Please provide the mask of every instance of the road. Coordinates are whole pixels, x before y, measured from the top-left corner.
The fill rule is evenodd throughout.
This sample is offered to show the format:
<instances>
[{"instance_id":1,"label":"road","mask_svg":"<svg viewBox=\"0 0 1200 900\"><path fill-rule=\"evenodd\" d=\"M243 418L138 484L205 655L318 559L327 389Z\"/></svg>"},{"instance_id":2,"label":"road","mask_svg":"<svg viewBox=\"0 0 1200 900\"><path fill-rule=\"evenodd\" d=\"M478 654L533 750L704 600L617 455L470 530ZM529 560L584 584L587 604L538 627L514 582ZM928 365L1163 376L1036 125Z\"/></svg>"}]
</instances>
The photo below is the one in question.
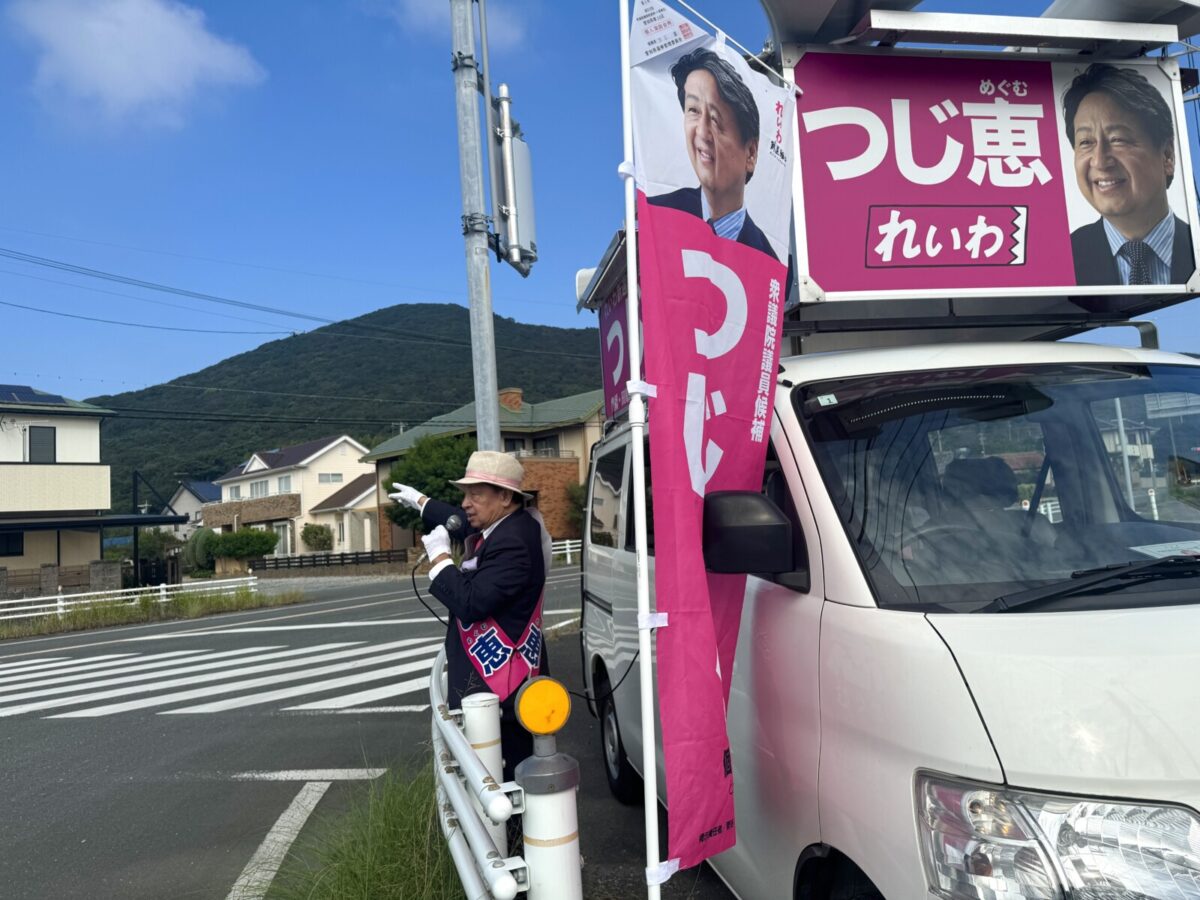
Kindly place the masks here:
<instances>
[{"instance_id":1,"label":"road","mask_svg":"<svg viewBox=\"0 0 1200 900\"><path fill-rule=\"evenodd\" d=\"M376 776L390 765L408 765L428 742L428 672L445 630L417 601L409 585L357 583L309 590L305 604L181 622L157 623L0 643L0 896L12 900L212 898L242 900L263 896L279 835L302 829L313 809L321 819L345 809L356 781ZM581 760L580 822L588 898L635 896L644 891L640 810L620 807L607 795L595 722L580 701L562 739L562 748ZM547 629L570 622L579 612L579 570L555 569L548 583L544 612ZM551 662L572 690L582 690L577 636L561 633L548 639ZM664 897L729 898L709 869L677 874Z\"/></svg>"},{"instance_id":2,"label":"road","mask_svg":"<svg viewBox=\"0 0 1200 900\"><path fill-rule=\"evenodd\" d=\"M427 677L445 630L414 598L411 587L382 583L318 590L306 604L182 622L160 623L0 643L0 895L9 900L216 898L255 896L254 885L234 886L282 814L302 823L305 797L327 814L345 805L352 781L411 757L429 737ZM548 582L545 606L547 628L578 614L578 571L557 569Z\"/></svg>"}]
</instances>

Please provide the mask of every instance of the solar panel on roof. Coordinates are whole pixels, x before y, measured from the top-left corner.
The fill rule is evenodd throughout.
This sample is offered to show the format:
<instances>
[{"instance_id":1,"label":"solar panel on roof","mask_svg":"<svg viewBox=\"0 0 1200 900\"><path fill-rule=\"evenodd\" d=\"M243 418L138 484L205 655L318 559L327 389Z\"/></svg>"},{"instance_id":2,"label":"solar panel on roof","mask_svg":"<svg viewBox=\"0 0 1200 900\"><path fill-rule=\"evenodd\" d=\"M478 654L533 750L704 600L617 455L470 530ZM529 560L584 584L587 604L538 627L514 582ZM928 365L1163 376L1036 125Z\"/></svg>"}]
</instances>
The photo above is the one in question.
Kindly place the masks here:
<instances>
[{"instance_id":1,"label":"solar panel on roof","mask_svg":"<svg viewBox=\"0 0 1200 900\"><path fill-rule=\"evenodd\" d=\"M34 391L31 387L18 385L0 385L0 402L8 402L50 405L66 405L66 400L62 396Z\"/></svg>"}]
</instances>

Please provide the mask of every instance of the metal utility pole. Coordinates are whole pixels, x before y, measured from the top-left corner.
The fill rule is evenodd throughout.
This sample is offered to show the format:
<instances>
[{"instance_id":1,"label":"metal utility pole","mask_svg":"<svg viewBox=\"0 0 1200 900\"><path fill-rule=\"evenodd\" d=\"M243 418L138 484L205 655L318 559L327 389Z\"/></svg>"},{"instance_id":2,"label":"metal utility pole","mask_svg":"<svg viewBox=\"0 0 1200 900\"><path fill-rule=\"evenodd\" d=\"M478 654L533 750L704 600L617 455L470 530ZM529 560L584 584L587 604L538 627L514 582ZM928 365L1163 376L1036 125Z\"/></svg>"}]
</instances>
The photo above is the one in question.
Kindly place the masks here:
<instances>
[{"instance_id":1,"label":"metal utility pole","mask_svg":"<svg viewBox=\"0 0 1200 900\"><path fill-rule=\"evenodd\" d=\"M478 111L479 83L476 65L472 0L450 0L453 41L452 67L455 75L460 168L463 204L463 227L467 272L478 449L501 450L498 414L498 394L490 288L488 220L485 210L482 155Z\"/></svg>"}]
</instances>

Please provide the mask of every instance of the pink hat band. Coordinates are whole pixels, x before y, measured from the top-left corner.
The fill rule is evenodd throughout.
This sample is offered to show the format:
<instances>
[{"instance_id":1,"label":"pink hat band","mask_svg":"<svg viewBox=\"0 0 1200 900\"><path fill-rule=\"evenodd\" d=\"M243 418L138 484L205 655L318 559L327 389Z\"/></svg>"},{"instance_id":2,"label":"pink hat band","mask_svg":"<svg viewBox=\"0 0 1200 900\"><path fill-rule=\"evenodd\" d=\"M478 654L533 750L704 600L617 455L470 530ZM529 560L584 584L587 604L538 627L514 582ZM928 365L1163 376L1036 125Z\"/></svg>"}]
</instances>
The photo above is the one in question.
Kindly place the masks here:
<instances>
[{"instance_id":1,"label":"pink hat band","mask_svg":"<svg viewBox=\"0 0 1200 900\"><path fill-rule=\"evenodd\" d=\"M468 469L466 472L462 481L469 479L476 479L493 484L511 488L519 491L520 487L520 481L481 471Z\"/></svg>"}]
</instances>

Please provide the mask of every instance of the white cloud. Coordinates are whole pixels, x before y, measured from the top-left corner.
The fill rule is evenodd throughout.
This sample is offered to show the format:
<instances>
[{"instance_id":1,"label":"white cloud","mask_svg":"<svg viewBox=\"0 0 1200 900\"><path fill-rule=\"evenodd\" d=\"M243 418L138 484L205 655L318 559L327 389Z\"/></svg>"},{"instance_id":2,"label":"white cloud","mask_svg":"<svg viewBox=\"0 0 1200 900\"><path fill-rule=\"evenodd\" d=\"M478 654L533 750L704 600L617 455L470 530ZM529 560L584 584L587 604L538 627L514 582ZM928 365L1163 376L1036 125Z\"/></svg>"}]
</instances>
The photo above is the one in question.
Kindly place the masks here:
<instances>
[{"instance_id":1,"label":"white cloud","mask_svg":"<svg viewBox=\"0 0 1200 900\"><path fill-rule=\"evenodd\" d=\"M396 21L404 30L414 34L444 38L449 50L451 37L450 4L445 0L386 0L371 6ZM519 48L525 41L526 31L523 19L514 14L507 3L488 2L486 6L489 44L490 50L507 51Z\"/></svg>"},{"instance_id":2,"label":"white cloud","mask_svg":"<svg viewBox=\"0 0 1200 900\"><path fill-rule=\"evenodd\" d=\"M136 118L153 125L181 127L188 106L206 86L258 84L266 73L245 48L209 32L203 12L176 0L14 0L8 11L10 18L34 43L40 53L33 87L44 102L54 107L67 100L73 110L91 110L112 123Z\"/></svg>"}]
</instances>

